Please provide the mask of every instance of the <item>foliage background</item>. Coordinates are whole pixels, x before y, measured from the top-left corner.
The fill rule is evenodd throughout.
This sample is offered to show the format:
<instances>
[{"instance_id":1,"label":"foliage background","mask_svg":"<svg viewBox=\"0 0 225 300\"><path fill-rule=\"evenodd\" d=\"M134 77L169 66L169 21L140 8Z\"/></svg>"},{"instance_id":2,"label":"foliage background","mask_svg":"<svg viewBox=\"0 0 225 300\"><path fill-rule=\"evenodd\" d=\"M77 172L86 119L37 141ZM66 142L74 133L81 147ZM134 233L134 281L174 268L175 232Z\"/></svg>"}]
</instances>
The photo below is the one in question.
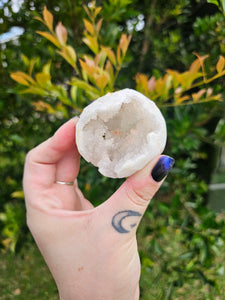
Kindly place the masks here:
<instances>
[{"instance_id":1,"label":"foliage background","mask_svg":"<svg viewBox=\"0 0 225 300\"><path fill-rule=\"evenodd\" d=\"M208 188L213 172L218 164L218 156L224 143L225 130L224 113L224 101L208 101L211 96L204 92L195 102L193 96L204 89L213 89L214 100L224 100L223 61L218 66L219 56L225 56L225 18L223 12L217 5L201 0L150 1L126 0L96 1L96 6L103 6L95 21L103 20L98 44L106 46L117 54L117 47L123 34L132 34L132 38L124 59L119 65L119 76L113 85L107 84L99 93L127 87L136 88L156 99L167 121L168 131L168 142L165 152L176 158L176 165L166 182L149 207L138 233L139 247L142 265L141 292L141 299L224 299L224 275L225 271L224 258L225 249L224 240L225 229L223 212L215 213L207 208ZM72 77L81 79L93 87L97 87L97 82L84 74L81 62L77 60L80 73L60 56L53 44L34 31L45 31L45 26L33 17L41 17L45 4L54 17L54 27L61 21L67 30L68 36L66 43L75 49L77 57L85 61L84 55L94 59L96 53L82 40L86 28L83 18L89 19L82 5L88 5L89 1L24 1L18 13L13 11L11 2L1 3L0 16L0 33L6 32L13 26L22 26L26 32L17 40L1 44L0 63L0 178L2 183L0 191L0 237L2 252L2 267L5 274L0 282L3 292L0 299L12 299L16 296L23 300L33 292L37 299L55 299L57 294L54 284L30 237L25 224L25 210L22 191L22 178L24 158L27 151L47 138L67 119L77 114L90 100L81 84L74 80L72 85L66 84ZM110 180L99 175L95 168L82 161L79 183L85 195L96 205L102 202L121 184L121 180ZM44 86L45 94L40 92L20 93L25 87L12 81L12 73L18 71L28 72L32 69L32 77L44 70L50 71L53 87L48 84ZM175 70L181 74L189 70L187 78L191 78L190 67L196 57L193 53L197 53L201 58L208 54L203 70L199 67L202 77L195 78L187 90L181 81L182 95L177 92L177 83L174 78L168 86L168 70ZM10 276L10 263L13 258L23 276L14 280ZM34 282L41 281L45 293L36 290ZM33 279L35 268L39 266L40 277ZM214 80L208 83L201 71ZM153 76L160 89L150 81ZM180 100L184 95L189 98L185 100ZM218 78L214 78L214 74L219 74Z\"/></svg>"}]
</instances>

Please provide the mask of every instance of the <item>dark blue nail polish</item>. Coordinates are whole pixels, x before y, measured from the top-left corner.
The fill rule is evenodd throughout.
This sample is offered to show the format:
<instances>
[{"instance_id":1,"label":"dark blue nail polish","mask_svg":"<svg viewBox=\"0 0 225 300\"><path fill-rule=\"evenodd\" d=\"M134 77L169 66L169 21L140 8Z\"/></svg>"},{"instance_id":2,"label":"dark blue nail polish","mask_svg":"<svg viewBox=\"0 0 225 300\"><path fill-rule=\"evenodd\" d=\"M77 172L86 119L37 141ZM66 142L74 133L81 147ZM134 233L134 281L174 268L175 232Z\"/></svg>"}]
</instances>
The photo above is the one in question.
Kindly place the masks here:
<instances>
[{"instance_id":1,"label":"dark blue nail polish","mask_svg":"<svg viewBox=\"0 0 225 300\"><path fill-rule=\"evenodd\" d=\"M151 174L154 180L158 182L162 180L169 172L172 167L173 167L175 160L172 158L168 156L164 155L163 157L162 155L154 167Z\"/></svg>"}]
</instances>

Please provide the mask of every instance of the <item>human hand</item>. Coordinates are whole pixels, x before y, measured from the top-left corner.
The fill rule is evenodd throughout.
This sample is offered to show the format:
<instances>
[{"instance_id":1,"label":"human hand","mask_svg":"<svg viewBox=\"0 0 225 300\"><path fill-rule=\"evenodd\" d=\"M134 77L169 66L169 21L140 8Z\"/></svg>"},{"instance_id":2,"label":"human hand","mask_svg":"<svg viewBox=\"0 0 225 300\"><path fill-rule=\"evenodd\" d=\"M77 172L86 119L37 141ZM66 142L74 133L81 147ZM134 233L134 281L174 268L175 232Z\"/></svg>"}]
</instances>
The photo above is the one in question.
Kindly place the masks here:
<instances>
[{"instance_id":1,"label":"human hand","mask_svg":"<svg viewBox=\"0 0 225 300\"><path fill-rule=\"evenodd\" d=\"M95 208L89 201L85 199L78 187L76 178L79 172L80 158L75 141L75 135L76 119L72 119L58 129L54 135L46 141L29 152L26 158L23 181L27 213L27 222L30 230L56 282L61 300L133 300L139 299L140 262L137 248L136 235L136 229L151 199L162 183L173 164L174 160L166 156L158 157L148 164L145 168L128 178L114 194L106 201ZM74 182L74 185L61 184L56 182Z\"/></svg>"}]
</instances>

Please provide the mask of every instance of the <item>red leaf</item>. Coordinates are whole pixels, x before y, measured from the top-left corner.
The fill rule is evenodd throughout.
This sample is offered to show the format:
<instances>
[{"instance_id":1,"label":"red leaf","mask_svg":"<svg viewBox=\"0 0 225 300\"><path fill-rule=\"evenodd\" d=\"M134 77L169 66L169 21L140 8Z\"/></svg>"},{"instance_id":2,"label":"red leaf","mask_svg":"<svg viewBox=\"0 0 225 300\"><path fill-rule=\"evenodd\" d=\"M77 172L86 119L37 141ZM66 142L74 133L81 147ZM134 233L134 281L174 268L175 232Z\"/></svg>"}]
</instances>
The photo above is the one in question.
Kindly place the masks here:
<instances>
[{"instance_id":1,"label":"red leaf","mask_svg":"<svg viewBox=\"0 0 225 300\"><path fill-rule=\"evenodd\" d=\"M56 34L57 37L59 42L61 45L65 45L67 41L67 29L63 26L61 22L60 21L57 25L55 30Z\"/></svg>"}]
</instances>

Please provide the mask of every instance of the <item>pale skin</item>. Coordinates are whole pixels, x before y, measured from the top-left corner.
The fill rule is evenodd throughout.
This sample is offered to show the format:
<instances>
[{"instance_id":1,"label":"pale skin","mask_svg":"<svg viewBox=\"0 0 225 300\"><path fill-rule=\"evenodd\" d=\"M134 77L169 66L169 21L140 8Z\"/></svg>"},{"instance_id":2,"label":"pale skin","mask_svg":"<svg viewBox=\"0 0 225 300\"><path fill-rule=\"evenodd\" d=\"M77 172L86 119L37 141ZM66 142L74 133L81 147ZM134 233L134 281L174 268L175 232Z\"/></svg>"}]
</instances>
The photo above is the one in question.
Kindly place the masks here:
<instances>
[{"instance_id":1,"label":"pale skin","mask_svg":"<svg viewBox=\"0 0 225 300\"><path fill-rule=\"evenodd\" d=\"M76 179L79 173L80 159L75 140L75 131L77 119L72 119L62 126L58 130L53 136L29 152L26 158L23 181L27 213L27 222L30 230L52 274L58 288L60 300L135 300L139 299L140 262L137 248L136 231L142 217L151 199L164 181L156 182L151 176L151 171L159 157L150 162L145 168L128 178L110 198L96 208L84 197L78 187ZM74 185L62 185L55 182L57 181L69 182L74 181Z\"/></svg>"}]
</instances>

